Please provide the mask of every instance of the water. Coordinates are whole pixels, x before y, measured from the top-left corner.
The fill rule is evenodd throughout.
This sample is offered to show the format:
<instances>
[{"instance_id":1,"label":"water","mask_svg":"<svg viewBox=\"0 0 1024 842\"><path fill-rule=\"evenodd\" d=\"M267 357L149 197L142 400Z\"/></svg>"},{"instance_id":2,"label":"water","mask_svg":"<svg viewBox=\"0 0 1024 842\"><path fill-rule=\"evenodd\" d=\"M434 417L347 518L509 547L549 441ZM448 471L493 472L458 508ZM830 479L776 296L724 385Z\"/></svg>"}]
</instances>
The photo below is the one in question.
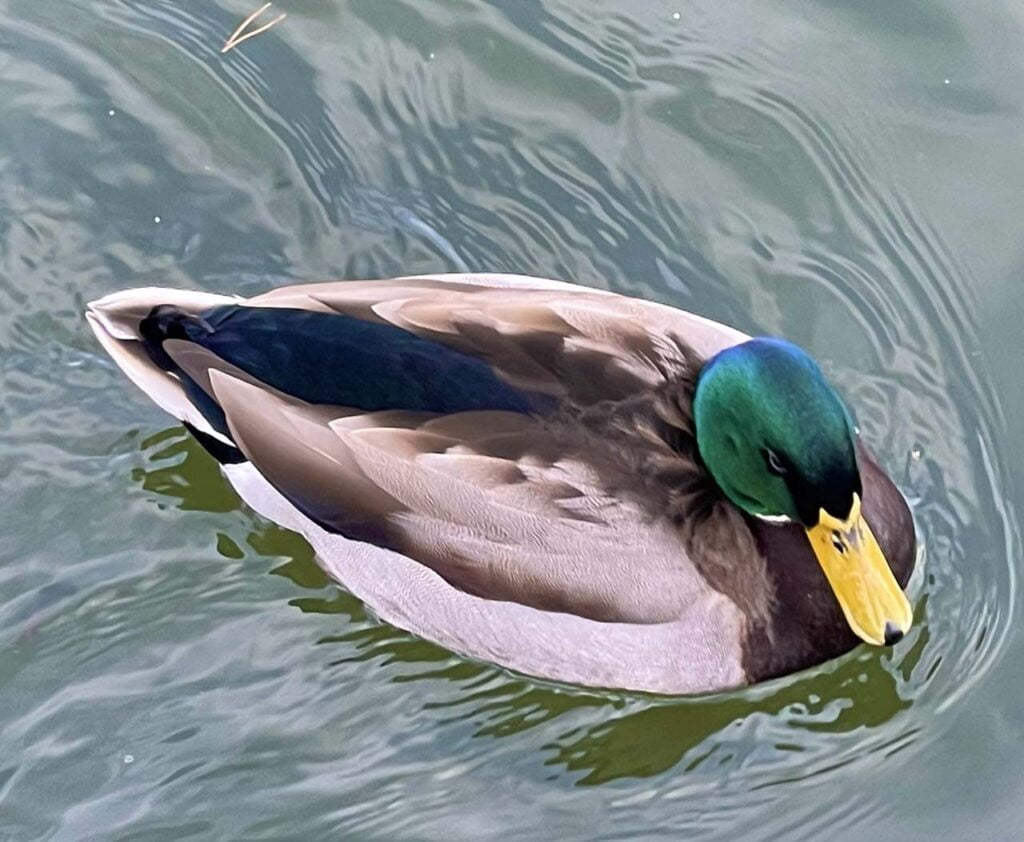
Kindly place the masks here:
<instances>
[{"instance_id":1,"label":"water","mask_svg":"<svg viewBox=\"0 0 1024 842\"><path fill-rule=\"evenodd\" d=\"M233 0L0 0L0 716L0 838L10 840L449 838L993 839L1017 838L1024 815L1024 667L1017 589L1022 491L1020 351L1024 105L1024 18L1017 3L802 1L722 4L708 0L499 0L281 0L287 20L223 57L219 46L256 4ZM855 405L864 434L912 501L923 542L922 570L913 586L919 624L891 655L861 649L820 669L745 691L686 701L550 686L464 660L379 622L320 573L305 542L246 511L204 454L112 368L80 318L84 302L120 287L158 284L251 294L281 283L465 268L564 278L666 301L754 332L780 333L809 347Z\"/></svg>"}]
</instances>

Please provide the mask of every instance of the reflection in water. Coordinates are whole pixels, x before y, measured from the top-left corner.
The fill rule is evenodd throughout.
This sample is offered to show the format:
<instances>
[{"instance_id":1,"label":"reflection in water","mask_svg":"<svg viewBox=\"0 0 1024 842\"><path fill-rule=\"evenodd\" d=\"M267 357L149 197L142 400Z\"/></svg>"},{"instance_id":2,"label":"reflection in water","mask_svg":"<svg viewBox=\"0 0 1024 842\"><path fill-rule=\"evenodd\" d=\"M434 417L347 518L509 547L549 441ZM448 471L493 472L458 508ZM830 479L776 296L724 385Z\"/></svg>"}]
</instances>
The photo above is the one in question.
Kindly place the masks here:
<instances>
[{"instance_id":1,"label":"reflection in water","mask_svg":"<svg viewBox=\"0 0 1024 842\"><path fill-rule=\"evenodd\" d=\"M896 726L874 734L912 704L929 677L921 675L921 662L929 637L924 598L916 605L917 623L910 643L899 648L895 657L864 648L821 668L740 692L688 699L667 699L636 694L555 686L455 657L438 646L372 620L360 601L332 583L317 565L312 549L302 537L252 515L254 525L245 542L256 556L282 559L270 572L287 578L300 588L318 593L289 599L289 604L306 613L335 615L345 630L319 639L318 644L339 652L327 656L328 667L355 662L409 665L391 678L397 683L439 681L453 684L452 699L424 704L422 711L441 723L466 722L477 738L499 738L520 734L573 713L575 725L546 745L546 763L577 774L579 785L603 784L620 778L652 777L680 765L685 772L719 775L723 767L748 769L747 789L831 770L878 750L892 752L912 742L915 733ZM171 428L143 442L150 467L135 470L133 477L145 490L173 499L178 509L223 512L240 509L242 505L212 460L182 428ZM230 559L243 551L221 534L217 548Z\"/></svg>"}]
</instances>

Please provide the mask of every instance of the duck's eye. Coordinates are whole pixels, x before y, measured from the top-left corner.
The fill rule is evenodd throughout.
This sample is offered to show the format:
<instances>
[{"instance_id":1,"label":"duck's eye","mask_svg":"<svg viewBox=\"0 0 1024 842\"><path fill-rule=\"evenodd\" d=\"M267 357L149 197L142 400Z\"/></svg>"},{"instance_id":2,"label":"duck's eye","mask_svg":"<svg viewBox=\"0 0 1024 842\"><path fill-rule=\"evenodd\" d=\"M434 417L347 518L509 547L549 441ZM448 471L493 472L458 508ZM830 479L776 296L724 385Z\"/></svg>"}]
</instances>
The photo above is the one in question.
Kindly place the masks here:
<instances>
[{"instance_id":1,"label":"duck's eye","mask_svg":"<svg viewBox=\"0 0 1024 842\"><path fill-rule=\"evenodd\" d=\"M787 469L778 454L767 447L763 452L768 469L771 473L778 476L782 476L787 473Z\"/></svg>"}]
</instances>

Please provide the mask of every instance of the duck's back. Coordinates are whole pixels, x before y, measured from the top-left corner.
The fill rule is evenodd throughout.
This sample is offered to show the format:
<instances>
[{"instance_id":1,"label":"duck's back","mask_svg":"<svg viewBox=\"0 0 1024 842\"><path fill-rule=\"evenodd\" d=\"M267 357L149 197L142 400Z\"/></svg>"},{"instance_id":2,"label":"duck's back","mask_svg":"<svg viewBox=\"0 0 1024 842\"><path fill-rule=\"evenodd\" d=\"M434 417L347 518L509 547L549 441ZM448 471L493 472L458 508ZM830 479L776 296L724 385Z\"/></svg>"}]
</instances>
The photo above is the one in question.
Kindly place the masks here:
<instances>
[{"instance_id":1,"label":"duck's back","mask_svg":"<svg viewBox=\"0 0 1024 842\"><path fill-rule=\"evenodd\" d=\"M457 651L536 675L580 683L667 692L697 692L744 683L742 642L747 598L711 584L689 556L672 494L689 482L686 405L673 391L695 360L745 338L731 329L657 304L554 282L506 276L470 275L286 287L248 300L156 289L121 292L91 304L89 320L109 354L146 393L195 432L248 503L269 518L307 536L327 570L386 620ZM751 551L747 530L737 529L738 551Z\"/></svg>"}]
</instances>

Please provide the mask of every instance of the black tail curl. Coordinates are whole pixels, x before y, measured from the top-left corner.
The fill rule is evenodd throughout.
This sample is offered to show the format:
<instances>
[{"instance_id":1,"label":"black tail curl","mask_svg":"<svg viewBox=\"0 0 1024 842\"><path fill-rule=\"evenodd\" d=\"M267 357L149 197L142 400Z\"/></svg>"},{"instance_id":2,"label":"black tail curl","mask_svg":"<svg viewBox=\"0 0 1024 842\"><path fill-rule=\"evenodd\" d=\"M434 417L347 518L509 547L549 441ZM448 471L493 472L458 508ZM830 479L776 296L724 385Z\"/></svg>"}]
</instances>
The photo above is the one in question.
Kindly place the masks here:
<instances>
[{"instance_id":1,"label":"black tail curl","mask_svg":"<svg viewBox=\"0 0 1024 842\"><path fill-rule=\"evenodd\" d=\"M217 431L226 436L230 435L223 412L213 399L187 375L164 349L163 344L166 339L177 339L201 343L202 338L213 334L214 328L202 317L188 312L174 305L162 304L153 308L139 326L139 335L142 346L154 364L163 370L177 376L191 401ZM198 429L193 425L186 422L185 426L188 431L211 456L222 464L235 464L246 462L246 458L240 449Z\"/></svg>"},{"instance_id":2,"label":"black tail curl","mask_svg":"<svg viewBox=\"0 0 1024 842\"><path fill-rule=\"evenodd\" d=\"M154 307L149 314L139 325L139 335L146 352L154 363L164 371L180 373L179 367L161 346L166 339L178 339L194 341L200 336L213 334L213 329L209 323L201 317L188 312L177 306L162 304Z\"/></svg>"}]
</instances>

